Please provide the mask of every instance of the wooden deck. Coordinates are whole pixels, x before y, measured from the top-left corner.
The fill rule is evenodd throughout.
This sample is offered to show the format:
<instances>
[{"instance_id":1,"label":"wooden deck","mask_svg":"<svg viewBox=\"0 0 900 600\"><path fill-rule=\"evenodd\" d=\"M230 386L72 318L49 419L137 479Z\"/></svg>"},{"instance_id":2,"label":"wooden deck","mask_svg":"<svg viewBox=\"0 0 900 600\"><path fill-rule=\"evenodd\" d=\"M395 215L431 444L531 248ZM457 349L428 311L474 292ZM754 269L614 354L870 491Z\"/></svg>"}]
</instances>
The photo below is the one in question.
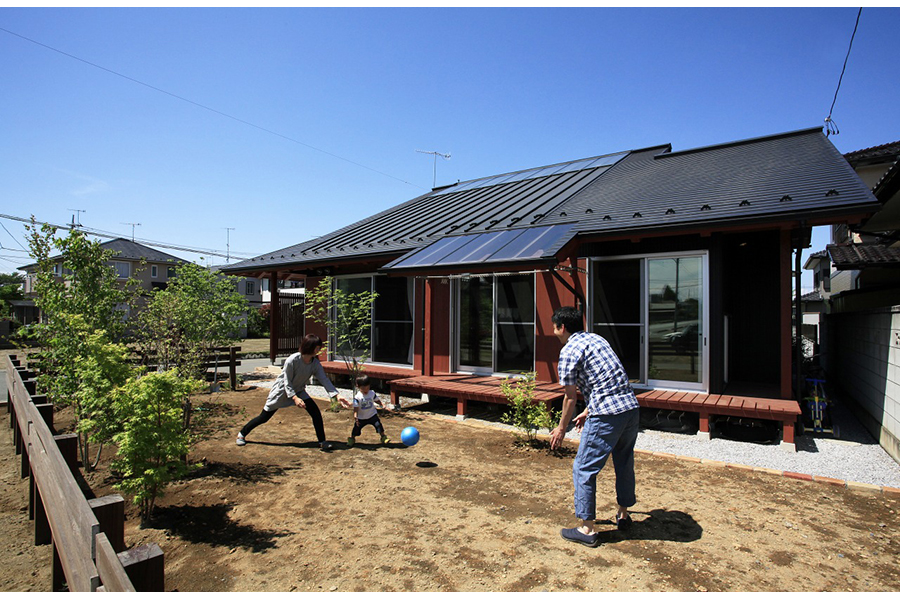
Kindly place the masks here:
<instances>
[{"instance_id":1,"label":"wooden deck","mask_svg":"<svg viewBox=\"0 0 900 600\"><path fill-rule=\"evenodd\" d=\"M800 404L792 400L785 400L739 396L721 395L659 390L649 390L637 394L637 398L641 406L650 408L667 409L700 413L700 435L709 436L709 421L711 416L735 416L777 421L782 423L782 444L794 446L795 423L801 414Z\"/></svg>"},{"instance_id":2,"label":"wooden deck","mask_svg":"<svg viewBox=\"0 0 900 600\"><path fill-rule=\"evenodd\" d=\"M802 411L796 401L743 396L721 395L677 391L649 390L635 393L641 407L665 409L699 413L700 419L699 435L708 438L710 433L709 425L711 416L734 416L777 421L782 424L782 444L794 450L795 424ZM390 384L392 403L400 406L400 392L429 394L457 399L457 418L466 418L468 400L506 404L506 399L499 386L506 378L468 374L438 374L433 376L416 376L404 378L395 378ZM564 390L558 383L539 382L534 395L537 401L546 403L550 408L554 402L563 400Z\"/></svg>"},{"instance_id":3,"label":"wooden deck","mask_svg":"<svg viewBox=\"0 0 900 600\"><path fill-rule=\"evenodd\" d=\"M414 377L420 375L418 371L412 368L397 367L380 365L366 364L363 372L368 376L386 381L390 381L398 379ZM322 361L321 363L326 373L345 375L349 375L350 371L346 364L342 361Z\"/></svg>"},{"instance_id":4,"label":"wooden deck","mask_svg":"<svg viewBox=\"0 0 900 600\"><path fill-rule=\"evenodd\" d=\"M507 400L500 387L507 378L467 374L440 374L432 376L421 376L395 380L390 383L392 403L399 407L399 392L427 393L457 399L457 418L465 418L467 411L467 402L471 400L506 404ZM546 403L550 407L552 403L564 397L564 390L559 384L547 382L539 382L535 390L535 400Z\"/></svg>"}]
</instances>

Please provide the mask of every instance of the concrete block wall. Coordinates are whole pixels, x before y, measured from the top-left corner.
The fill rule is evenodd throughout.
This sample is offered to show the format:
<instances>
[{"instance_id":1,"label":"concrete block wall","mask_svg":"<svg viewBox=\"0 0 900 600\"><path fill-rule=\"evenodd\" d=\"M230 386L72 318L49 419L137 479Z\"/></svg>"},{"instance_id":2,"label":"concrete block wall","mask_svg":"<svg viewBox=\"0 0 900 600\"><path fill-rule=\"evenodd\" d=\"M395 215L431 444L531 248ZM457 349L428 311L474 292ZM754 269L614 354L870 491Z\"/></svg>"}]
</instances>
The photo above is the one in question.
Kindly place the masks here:
<instances>
[{"instance_id":1,"label":"concrete block wall","mask_svg":"<svg viewBox=\"0 0 900 600\"><path fill-rule=\"evenodd\" d=\"M900 463L900 373L900 305L888 308L828 315L829 358L827 364L828 376L858 408L857 415L866 427L892 457Z\"/></svg>"}]
</instances>

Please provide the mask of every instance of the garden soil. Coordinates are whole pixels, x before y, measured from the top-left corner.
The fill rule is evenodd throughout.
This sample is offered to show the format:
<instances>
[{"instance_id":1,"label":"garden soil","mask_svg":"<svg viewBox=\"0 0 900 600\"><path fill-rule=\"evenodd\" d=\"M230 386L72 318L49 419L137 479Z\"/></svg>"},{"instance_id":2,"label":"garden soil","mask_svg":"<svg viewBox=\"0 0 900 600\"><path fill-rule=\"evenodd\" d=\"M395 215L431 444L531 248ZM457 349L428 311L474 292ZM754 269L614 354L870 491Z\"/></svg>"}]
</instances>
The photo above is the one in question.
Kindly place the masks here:
<instances>
[{"instance_id":1,"label":"garden soil","mask_svg":"<svg viewBox=\"0 0 900 600\"><path fill-rule=\"evenodd\" d=\"M632 531L619 534L610 520L615 511L612 467L606 467L598 479L600 546L591 548L563 541L558 530L577 525L572 512L571 466L576 446L570 443L559 453L517 444L510 432L436 414L428 405L382 418L392 442L381 446L373 429L367 427L353 449L346 446L352 412L324 412L327 434L335 450L320 452L306 411L284 408L250 435L246 447L235 446L236 431L261 409L268 390L251 388L195 398L203 436L189 459L200 466L189 476L171 485L158 504L153 522L142 528L134 506L127 505L126 544L158 543L165 555L166 590L175 591L809 591L899 591L900 586L898 498L758 472L639 453L636 458L638 489ZM33 547L27 508L27 480L21 480L9 433L0 435L0 589L5 592L50 590L49 546ZM95 495L117 493L106 455L99 470L85 477ZM402 428L416 426L422 439L412 448L398 443Z\"/></svg>"}]
</instances>

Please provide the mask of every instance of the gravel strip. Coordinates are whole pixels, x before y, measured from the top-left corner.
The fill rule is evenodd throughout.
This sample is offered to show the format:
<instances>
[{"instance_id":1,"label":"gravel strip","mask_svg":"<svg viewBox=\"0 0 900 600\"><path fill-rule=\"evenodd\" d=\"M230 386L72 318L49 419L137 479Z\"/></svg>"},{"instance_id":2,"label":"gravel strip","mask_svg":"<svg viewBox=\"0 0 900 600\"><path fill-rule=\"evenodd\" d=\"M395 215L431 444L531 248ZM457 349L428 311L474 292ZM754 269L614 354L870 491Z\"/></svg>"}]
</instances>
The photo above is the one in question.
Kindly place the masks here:
<instances>
[{"instance_id":1,"label":"gravel strip","mask_svg":"<svg viewBox=\"0 0 900 600\"><path fill-rule=\"evenodd\" d=\"M796 436L796 452L789 451L776 444L741 442L718 438L704 440L695 435L646 430L639 433L636 449L720 461L728 463L786 471L896 488L900 488L900 465L891 458L866 431L851 412L836 403L833 407L833 420L841 424L839 440L830 434ZM315 398L327 398L327 391L321 386L307 386L308 393ZM470 419L500 429L512 430L509 426L494 420ZM421 404L421 399L403 397L401 401L405 408ZM581 435L570 429L566 437L571 440L578 440ZM271 387L273 381L259 381L252 384L260 387ZM339 388L339 392L347 398L351 397L351 390Z\"/></svg>"}]
</instances>

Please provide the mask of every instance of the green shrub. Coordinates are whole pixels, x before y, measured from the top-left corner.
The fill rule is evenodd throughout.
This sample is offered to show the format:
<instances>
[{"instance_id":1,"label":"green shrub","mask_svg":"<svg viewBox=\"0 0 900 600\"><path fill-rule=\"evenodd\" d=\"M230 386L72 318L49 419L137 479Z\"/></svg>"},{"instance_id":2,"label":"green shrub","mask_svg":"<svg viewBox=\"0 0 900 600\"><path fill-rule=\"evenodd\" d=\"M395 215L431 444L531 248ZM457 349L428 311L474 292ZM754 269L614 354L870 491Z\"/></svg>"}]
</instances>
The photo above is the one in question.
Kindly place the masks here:
<instances>
[{"instance_id":1,"label":"green shrub","mask_svg":"<svg viewBox=\"0 0 900 600\"><path fill-rule=\"evenodd\" d=\"M534 398L534 391L536 387L535 372L523 373L524 378L509 378L501 384L501 390L504 394L509 405L509 410L500 418L503 422L513 426L518 430L517 438L533 446L537 439L537 432L542 429L552 429L560 417L542 402L536 402Z\"/></svg>"},{"instance_id":2,"label":"green shrub","mask_svg":"<svg viewBox=\"0 0 900 600\"><path fill-rule=\"evenodd\" d=\"M184 460L192 444L192 436L183 426L183 406L187 397L203 387L202 382L178 378L174 371L152 373L142 377L129 379L127 383L116 390L116 408L122 423L122 431L113 436L119 451L112 466L124 476L118 488L133 495L133 502L140 506L141 524L146 524L152 513L156 500L171 481L183 475L189 469Z\"/></svg>"}]
</instances>

